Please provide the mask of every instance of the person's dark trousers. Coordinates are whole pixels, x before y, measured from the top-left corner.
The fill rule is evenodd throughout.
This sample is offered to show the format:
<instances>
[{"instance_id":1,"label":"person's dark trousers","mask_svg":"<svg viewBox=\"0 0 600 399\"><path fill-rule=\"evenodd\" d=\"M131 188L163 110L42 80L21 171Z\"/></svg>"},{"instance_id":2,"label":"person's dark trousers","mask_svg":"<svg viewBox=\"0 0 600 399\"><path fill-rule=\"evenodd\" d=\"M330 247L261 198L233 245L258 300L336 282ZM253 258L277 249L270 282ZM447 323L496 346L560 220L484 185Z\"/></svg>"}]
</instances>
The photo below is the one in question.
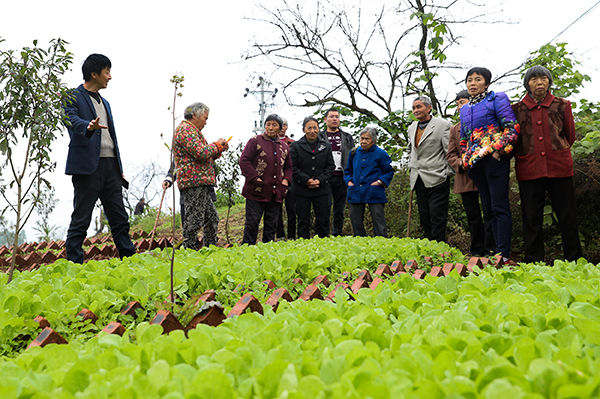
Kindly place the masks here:
<instances>
[{"instance_id":1,"label":"person's dark trousers","mask_svg":"<svg viewBox=\"0 0 600 399\"><path fill-rule=\"evenodd\" d=\"M496 253L500 253L504 258L511 258L511 252L512 218L508 196L509 194L509 182L510 158L501 156L500 160L496 160L491 154L477 162L473 168L469 170L469 176L474 182L479 192L482 202L484 213L490 215L490 219L493 233L496 244Z\"/></svg>"},{"instance_id":2,"label":"person's dark trousers","mask_svg":"<svg viewBox=\"0 0 600 399\"><path fill-rule=\"evenodd\" d=\"M298 219L298 238L310 239L311 206L311 204L314 211L315 217L315 234L321 237L325 237L329 235L330 225L330 202L328 193L327 194L311 197L296 195L296 211Z\"/></svg>"},{"instance_id":3,"label":"person's dark trousers","mask_svg":"<svg viewBox=\"0 0 600 399\"><path fill-rule=\"evenodd\" d=\"M285 205L287 217L287 229L288 233L287 238L290 239L296 239L296 223L295 196L294 192L288 191L285 198ZM279 238L285 237L285 232L283 220L283 207L280 209L276 237Z\"/></svg>"},{"instance_id":4,"label":"person's dark trousers","mask_svg":"<svg viewBox=\"0 0 600 399\"><path fill-rule=\"evenodd\" d=\"M460 193L467 218L471 241L470 252L475 255L484 256L489 255L494 253L496 247L490 220L489 215L482 218L480 203L480 197L478 191Z\"/></svg>"},{"instance_id":5,"label":"person's dark trousers","mask_svg":"<svg viewBox=\"0 0 600 399\"><path fill-rule=\"evenodd\" d=\"M387 229L384 210L385 203L373 203L368 205L371 214L374 233L375 236L387 237ZM366 204L362 203L352 204L354 203L349 203L349 213L354 236L367 236L364 226L364 215Z\"/></svg>"},{"instance_id":6,"label":"person's dark trousers","mask_svg":"<svg viewBox=\"0 0 600 399\"><path fill-rule=\"evenodd\" d=\"M263 232L262 241L263 243L273 241L275 237L279 212L282 204L275 201L274 199L269 202L261 202L249 199L246 199L246 208L245 225L243 239L243 244L247 244L252 245L256 244L260 220L264 217L263 224Z\"/></svg>"},{"instance_id":7,"label":"person's dark trousers","mask_svg":"<svg viewBox=\"0 0 600 399\"><path fill-rule=\"evenodd\" d=\"M347 187L342 176L333 175L328 181L331 191L331 198L330 203L333 202L333 227L332 236L341 236L342 234L344 222L344 215L347 193Z\"/></svg>"},{"instance_id":8,"label":"person's dark trousers","mask_svg":"<svg viewBox=\"0 0 600 399\"><path fill-rule=\"evenodd\" d=\"M441 242L445 242L446 227L447 223L449 202L450 183L449 179L438 185L428 188L427 189L419 176L414 188L417 196L417 203L419 208L420 222L426 236L429 240L433 240Z\"/></svg>"},{"instance_id":9,"label":"person's dark trousers","mask_svg":"<svg viewBox=\"0 0 600 399\"><path fill-rule=\"evenodd\" d=\"M72 180L74 188L73 211L66 242L67 259L76 263L84 263L84 254L82 247L89 226L96 201L100 199L111 230L112 237L121 258L134 255L136 251L129 235L129 225L128 216L123 204L122 191L122 177L117 158L100 158L96 171L90 175L73 175Z\"/></svg>"},{"instance_id":10,"label":"person's dark trousers","mask_svg":"<svg viewBox=\"0 0 600 399\"><path fill-rule=\"evenodd\" d=\"M545 203L545 196L547 192L557 217L562 239L564 258L569 261L575 261L582 256L582 251L579 236L575 207L574 187L572 177L565 178L543 178L525 181L519 181L519 185L523 220L523 234L525 257L525 262L532 262L543 261L545 256L542 226L543 222L543 210Z\"/></svg>"}]
</instances>

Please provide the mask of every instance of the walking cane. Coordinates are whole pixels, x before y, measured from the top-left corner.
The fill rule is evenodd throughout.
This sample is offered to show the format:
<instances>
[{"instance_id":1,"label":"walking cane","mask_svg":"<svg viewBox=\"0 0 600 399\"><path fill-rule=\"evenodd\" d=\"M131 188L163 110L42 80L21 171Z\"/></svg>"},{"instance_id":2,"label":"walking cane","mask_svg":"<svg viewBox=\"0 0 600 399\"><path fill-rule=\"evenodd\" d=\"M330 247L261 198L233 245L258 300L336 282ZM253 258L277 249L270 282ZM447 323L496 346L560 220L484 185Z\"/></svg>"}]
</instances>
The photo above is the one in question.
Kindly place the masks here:
<instances>
[{"instance_id":1,"label":"walking cane","mask_svg":"<svg viewBox=\"0 0 600 399\"><path fill-rule=\"evenodd\" d=\"M164 198L166 193L167 188L164 188L163 191L159 208L157 214L153 229L151 233L150 242L151 244L154 240L155 234L160 215Z\"/></svg>"},{"instance_id":2,"label":"walking cane","mask_svg":"<svg viewBox=\"0 0 600 399\"><path fill-rule=\"evenodd\" d=\"M414 191L412 190L411 190L409 198L408 218L407 221L407 230L406 237L408 238L410 235L410 226L412 211L413 195Z\"/></svg>"}]
</instances>

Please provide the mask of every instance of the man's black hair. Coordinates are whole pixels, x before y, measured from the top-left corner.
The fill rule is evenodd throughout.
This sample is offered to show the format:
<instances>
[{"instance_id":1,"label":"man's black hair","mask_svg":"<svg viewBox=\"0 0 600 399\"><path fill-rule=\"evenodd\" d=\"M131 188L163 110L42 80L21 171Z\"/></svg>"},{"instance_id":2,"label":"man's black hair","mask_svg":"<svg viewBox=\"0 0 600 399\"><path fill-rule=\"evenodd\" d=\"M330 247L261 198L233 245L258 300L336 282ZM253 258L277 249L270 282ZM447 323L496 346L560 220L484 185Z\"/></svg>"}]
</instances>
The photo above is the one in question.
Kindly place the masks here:
<instances>
[{"instance_id":1,"label":"man's black hair","mask_svg":"<svg viewBox=\"0 0 600 399\"><path fill-rule=\"evenodd\" d=\"M92 73L95 72L98 74L100 74L104 68L111 68L111 63L108 57L101 54L90 54L84 62L82 66L83 77L86 82L90 81L92 77Z\"/></svg>"},{"instance_id":2,"label":"man's black hair","mask_svg":"<svg viewBox=\"0 0 600 399\"><path fill-rule=\"evenodd\" d=\"M335 108L330 108L330 109L326 111L325 116L325 118L327 118L330 112L338 112L336 113L340 114L339 110Z\"/></svg>"},{"instance_id":3,"label":"man's black hair","mask_svg":"<svg viewBox=\"0 0 600 399\"><path fill-rule=\"evenodd\" d=\"M470 96L467 90L463 90L459 92L458 92L454 101L457 101L461 99L470 99Z\"/></svg>"}]
</instances>

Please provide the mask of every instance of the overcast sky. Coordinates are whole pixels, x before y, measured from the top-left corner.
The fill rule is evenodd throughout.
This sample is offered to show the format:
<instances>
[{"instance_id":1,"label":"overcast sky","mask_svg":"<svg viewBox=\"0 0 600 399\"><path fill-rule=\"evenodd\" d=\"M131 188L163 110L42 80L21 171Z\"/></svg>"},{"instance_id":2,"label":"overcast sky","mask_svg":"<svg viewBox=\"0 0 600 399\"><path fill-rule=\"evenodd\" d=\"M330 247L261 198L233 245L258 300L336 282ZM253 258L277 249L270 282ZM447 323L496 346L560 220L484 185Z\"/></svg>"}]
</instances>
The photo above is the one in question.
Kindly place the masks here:
<instances>
[{"instance_id":1,"label":"overcast sky","mask_svg":"<svg viewBox=\"0 0 600 399\"><path fill-rule=\"evenodd\" d=\"M209 120L203 132L209 141L234 136L233 142L248 140L257 119L258 103L252 96L243 97L245 87L255 88L257 73L270 74L269 66L241 62L241 56L251 45L254 36L264 34L266 27L246 19L259 14L253 0L144 2L107 0L100 2L30 0L26 2L3 2L0 30L1 49L17 49L31 44L34 39L44 48L51 38L61 37L69 42L68 49L75 55L71 70L64 78L69 87L75 87L82 83L81 64L90 53L103 53L112 60L112 80L102 94L111 104L122 159L127 177L137 166L154 160L167 169L169 154L161 138L161 132L170 141L172 127L171 115L167 108L173 104L173 87L169 80L176 72L185 75L183 95L178 101L178 116L185 106L196 101L205 102L211 109ZM464 51L466 57L477 57L473 64L489 67L495 75L519 65L528 54L550 40L595 4L597 0L582 0L568 3L556 0L539 1L507 0L495 16L516 22L512 25L479 25L455 50L457 55ZM599 102L600 80L600 53L593 33L600 18L599 6L567 30L557 40L569 42L568 49L576 53L583 64L580 70L592 77L593 83L586 86L582 97ZM52 155L58 167L49 179L56 187L59 202L50 222L67 228L72 210L72 187L69 176L64 174L69 138L66 132L52 145ZM312 112L307 109L290 108L279 95L275 107L270 110L288 118L290 123L289 132L301 137L300 121ZM460 89L453 82L462 79L465 72L459 71L454 80L448 79L447 93L454 93ZM36 234L31 228L36 220L30 220L26 233L29 241L34 241ZM276 0L260 1L264 5L281 4ZM305 0L304 6L309 7L314 0Z\"/></svg>"}]
</instances>

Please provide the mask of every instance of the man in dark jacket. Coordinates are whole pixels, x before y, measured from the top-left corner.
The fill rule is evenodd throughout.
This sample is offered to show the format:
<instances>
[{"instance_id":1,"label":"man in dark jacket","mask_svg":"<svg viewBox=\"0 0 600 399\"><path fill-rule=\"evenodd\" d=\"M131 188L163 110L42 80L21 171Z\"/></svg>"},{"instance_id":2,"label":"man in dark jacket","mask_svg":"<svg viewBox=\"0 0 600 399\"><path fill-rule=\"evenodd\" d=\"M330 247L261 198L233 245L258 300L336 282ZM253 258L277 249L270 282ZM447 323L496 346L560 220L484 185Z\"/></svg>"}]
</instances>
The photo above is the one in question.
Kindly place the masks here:
<instances>
[{"instance_id":1,"label":"man in dark jacket","mask_svg":"<svg viewBox=\"0 0 600 399\"><path fill-rule=\"evenodd\" d=\"M330 108L325 115L325 122L327 126L326 130L320 132L319 137L330 144L332 148L332 153L336 168L329 180L329 184L332 192L331 196L331 200L333 204L333 229L332 236L341 236L344 222L344 213L346 201L347 189L344 179L344 170L346 167L350 151L354 146L354 140L350 134L339 129L340 123L340 113L336 108Z\"/></svg>"},{"instance_id":2,"label":"man in dark jacket","mask_svg":"<svg viewBox=\"0 0 600 399\"><path fill-rule=\"evenodd\" d=\"M146 207L145 198L141 198L136 205L135 209L134 210L134 215L141 215Z\"/></svg>"},{"instance_id":3,"label":"man in dark jacket","mask_svg":"<svg viewBox=\"0 0 600 399\"><path fill-rule=\"evenodd\" d=\"M135 254L135 248L130 238L128 217L123 202L121 185L127 188L128 183L123 176L119 150L110 106L108 102L98 94L99 90L105 88L111 79L111 62L105 55L91 54L82 65L84 83L75 90L73 101L64 107L68 118L66 123L70 137L69 151L66 166L66 174L71 175L74 188L74 207L66 241L67 259L76 263L83 263L84 257L82 247L96 201L100 199L110 226L113 239L121 258Z\"/></svg>"}]
</instances>

